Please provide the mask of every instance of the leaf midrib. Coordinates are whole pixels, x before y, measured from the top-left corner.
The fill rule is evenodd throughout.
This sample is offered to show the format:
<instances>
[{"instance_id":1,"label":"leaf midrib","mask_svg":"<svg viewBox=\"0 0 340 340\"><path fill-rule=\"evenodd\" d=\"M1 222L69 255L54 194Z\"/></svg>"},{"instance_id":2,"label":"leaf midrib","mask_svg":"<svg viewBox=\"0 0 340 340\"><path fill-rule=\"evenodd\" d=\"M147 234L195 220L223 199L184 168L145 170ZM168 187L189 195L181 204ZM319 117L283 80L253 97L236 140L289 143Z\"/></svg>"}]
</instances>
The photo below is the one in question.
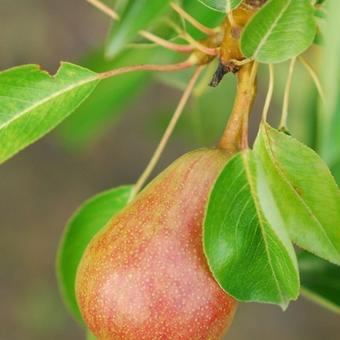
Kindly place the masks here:
<instances>
[{"instance_id":1,"label":"leaf midrib","mask_svg":"<svg viewBox=\"0 0 340 340\"><path fill-rule=\"evenodd\" d=\"M258 204L258 198L256 192L256 191L253 187L253 185L250 172L249 171L249 163L247 157L244 153L241 153L245 171L251 194L253 198L259 221L259 224L263 238L266 252L269 264L270 267L272 272L275 283L282 302L286 302L285 301L282 290L279 283L276 273L274 269L271 257L269 250L269 247L267 238L265 234L264 223L263 216L260 208Z\"/></svg>"},{"instance_id":2,"label":"leaf midrib","mask_svg":"<svg viewBox=\"0 0 340 340\"><path fill-rule=\"evenodd\" d=\"M284 13L290 5L292 0L289 0L277 17L274 21L270 27L268 31L261 40L258 46L253 54L253 58L255 59L262 48L267 41L272 32L276 25L281 19Z\"/></svg>"},{"instance_id":3,"label":"leaf midrib","mask_svg":"<svg viewBox=\"0 0 340 340\"><path fill-rule=\"evenodd\" d=\"M0 126L0 130L5 128L28 113L33 111L38 107L43 105L49 101L54 99L76 88L89 83L90 83L100 79L99 78L95 76L92 77L87 79L69 86L52 94L52 95L45 98L37 102L23 111L16 112L12 119L9 120Z\"/></svg>"}]
</instances>

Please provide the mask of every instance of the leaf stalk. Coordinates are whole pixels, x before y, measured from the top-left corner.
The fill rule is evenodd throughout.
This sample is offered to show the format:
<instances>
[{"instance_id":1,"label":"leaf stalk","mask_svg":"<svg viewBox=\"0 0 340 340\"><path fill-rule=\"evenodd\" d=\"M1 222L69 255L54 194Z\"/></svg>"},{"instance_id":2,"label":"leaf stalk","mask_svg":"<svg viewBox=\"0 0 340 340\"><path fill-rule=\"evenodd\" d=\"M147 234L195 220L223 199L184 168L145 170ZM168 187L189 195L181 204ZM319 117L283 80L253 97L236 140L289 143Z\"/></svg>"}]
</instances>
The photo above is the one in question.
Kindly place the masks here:
<instances>
[{"instance_id":1,"label":"leaf stalk","mask_svg":"<svg viewBox=\"0 0 340 340\"><path fill-rule=\"evenodd\" d=\"M268 116L270 105L272 101L274 91L275 79L274 70L274 66L271 64L268 65L269 73L269 82L268 89L267 93L263 110L262 115L262 122L266 122Z\"/></svg>"},{"instance_id":2,"label":"leaf stalk","mask_svg":"<svg viewBox=\"0 0 340 340\"><path fill-rule=\"evenodd\" d=\"M296 58L292 58L290 63L288 75L286 84L285 88L283 104L282 109L281 119L279 127L281 129L285 129L287 125L288 116L288 112L290 95L292 84L292 80L296 63Z\"/></svg>"}]
</instances>

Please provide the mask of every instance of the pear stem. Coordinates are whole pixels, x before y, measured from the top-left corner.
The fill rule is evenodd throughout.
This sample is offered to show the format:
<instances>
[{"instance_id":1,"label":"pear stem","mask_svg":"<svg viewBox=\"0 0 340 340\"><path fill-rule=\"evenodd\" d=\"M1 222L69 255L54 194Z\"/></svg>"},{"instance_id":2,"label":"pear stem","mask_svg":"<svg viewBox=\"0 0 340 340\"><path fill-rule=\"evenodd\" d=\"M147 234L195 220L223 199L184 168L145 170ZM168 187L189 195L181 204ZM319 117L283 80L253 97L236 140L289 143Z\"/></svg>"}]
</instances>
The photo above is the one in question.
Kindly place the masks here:
<instances>
[{"instance_id":1,"label":"pear stem","mask_svg":"<svg viewBox=\"0 0 340 340\"><path fill-rule=\"evenodd\" d=\"M249 116L256 93L256 78L258 67L258 62L252 62L242 66L240 70L237 74L237 92L232 112L222 137L219 143L218 147L228 152L228 153L233 154L241 150L248 148L248 124Z\"/></svg>"},{"instance_id":2,"label":"pear stem","mask_svg":"<svg viewBox=\"0 0 340 340\"><path fill-rule=\"evenodd\" d=\"M149 163L136 183L130 199L132 199L142 188L154 169L160 158L163 152L165 147L169 140L180 117L183 112L186 105L192 93L199 76L203 70L203 66L199 66L195 71L187 87L184 92L174 113L159 144L158 145Z\"/></svg>"}]
</instances>

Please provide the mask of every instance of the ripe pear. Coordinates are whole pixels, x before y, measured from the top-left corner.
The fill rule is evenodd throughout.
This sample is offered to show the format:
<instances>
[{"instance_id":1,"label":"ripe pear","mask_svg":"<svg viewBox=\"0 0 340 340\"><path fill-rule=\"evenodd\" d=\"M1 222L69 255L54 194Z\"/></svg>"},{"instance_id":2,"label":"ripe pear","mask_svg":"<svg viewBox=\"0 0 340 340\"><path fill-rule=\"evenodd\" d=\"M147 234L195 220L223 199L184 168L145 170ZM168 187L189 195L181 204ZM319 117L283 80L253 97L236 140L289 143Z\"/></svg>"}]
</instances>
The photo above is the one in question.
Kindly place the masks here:
<instances>
[{"instance_id":1,"label":"ripe pear","mask_svg":"<svg viewBox=\"0 0 340 340\"><path fill-rule=\"evenodd\" d=\"M150 183L136 198L117 215L94 238L87 247L78 269L76 280L76 296L83 317L90 330L99 340L120 339L129 340L186 339L190 340L221 339L232 320L236 305L236 301L222 290L212 276L207 264L202 245L202 229L205 207L212 186L228 157L224 151L217 149L201 149L189 153L179 158Z\"/></svg>"}]
</instances>

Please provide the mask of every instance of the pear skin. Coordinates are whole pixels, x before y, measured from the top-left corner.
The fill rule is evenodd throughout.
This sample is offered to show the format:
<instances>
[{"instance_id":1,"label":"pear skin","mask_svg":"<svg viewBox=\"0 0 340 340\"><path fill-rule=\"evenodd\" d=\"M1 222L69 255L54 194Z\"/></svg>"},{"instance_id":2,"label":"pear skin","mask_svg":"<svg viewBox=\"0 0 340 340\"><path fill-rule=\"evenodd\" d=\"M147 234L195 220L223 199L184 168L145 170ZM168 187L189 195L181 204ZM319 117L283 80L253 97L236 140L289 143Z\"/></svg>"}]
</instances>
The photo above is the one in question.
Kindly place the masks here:
<instances>
[{"instance_id":1,"label":"pear skin","mask_svg":"<svg viewBox=\"0 0 340 340\"><path fill-rule=\"evenodd\" d=\"M213 184L228 159L228 155L220 149L201 149L189 153L179 158L150 183L140 194L105 226L88 245L78 269L76 281L76 296L83 317L90 330L100 340L122 339L127 340L188 339L192 340L221 339L231 323L236 306L236 301L222 290L212 276L207 264L202 245L202 228L206 203Z\"/></svg>"}]
</instances>

